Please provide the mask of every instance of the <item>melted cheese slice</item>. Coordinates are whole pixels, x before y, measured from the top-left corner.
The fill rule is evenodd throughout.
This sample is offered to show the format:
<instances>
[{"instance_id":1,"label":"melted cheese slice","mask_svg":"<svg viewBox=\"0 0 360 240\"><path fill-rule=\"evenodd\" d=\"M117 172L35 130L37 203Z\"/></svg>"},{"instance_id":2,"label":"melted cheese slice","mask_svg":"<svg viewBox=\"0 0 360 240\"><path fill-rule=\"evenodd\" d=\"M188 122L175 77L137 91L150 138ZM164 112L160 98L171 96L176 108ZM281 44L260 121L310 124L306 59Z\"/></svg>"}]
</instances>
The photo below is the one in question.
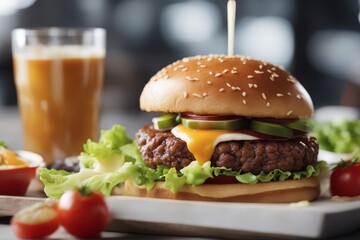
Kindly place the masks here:
<instances>
[{"instance_id":1,"label":"melted cheese slice","mask_svg":"<svg viewBox=\"0 0 360 240\"><path fill-rule=\"evenodd\" d=\"M223 142L229 141L252 140L259 139L253 136L236 132L229 130L205 130L193 129L187 128L181 124L179 124L171 130L172 134L176 137L186 142L189 150L194 156L197 161L201 165L210 160L215 147L218 143Z\"/></svg>"}]
</instances>

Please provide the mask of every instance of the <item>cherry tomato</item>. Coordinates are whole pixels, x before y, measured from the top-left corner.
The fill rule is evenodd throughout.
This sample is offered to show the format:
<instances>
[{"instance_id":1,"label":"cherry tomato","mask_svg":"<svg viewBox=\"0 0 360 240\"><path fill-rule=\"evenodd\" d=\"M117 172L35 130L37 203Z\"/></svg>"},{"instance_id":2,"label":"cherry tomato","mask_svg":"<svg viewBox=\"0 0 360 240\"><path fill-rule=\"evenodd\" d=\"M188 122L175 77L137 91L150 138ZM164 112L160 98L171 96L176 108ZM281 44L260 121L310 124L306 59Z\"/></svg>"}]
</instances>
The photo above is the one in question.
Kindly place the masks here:
<instances>
[{"instance_id":1,"label":"cherry tomato","mask_svg":"<svg viewBox=\"0 0 360 240\"><path fill-rule=\"evenodd\" d=\"M352 197L360 195L360 162L352 161L347 161L340 164L334 169L330 177L330 187L332 195Z\"/></svg>"},{"instance_id":2,"label":"cherry tomato","mask_svg":"<svg viewBox=\"0 0 360 240\"><path fill-rule=\"evenodd\" d=\"M76 237L81 238L96 238L100 237L101 232L107 225L110 219L110 215L104 198L101 193L93 192L87 193L86 191L82 191L70 190L63 194L59 201L57 210L59 215L60 224L71 234Z\"/></svg>"},{"instance_id":3,"label":"cherry tomato","mask_svg":"<svg viewBox=\"0 0 360 240\"><path fill-rule=\"evenodd\" d=\"M52 234L58 229L59 225L58 215L54 204L46 203L37 203L21 210L17 213L14 216L11 220L11 226L13 231L18 238L30 238L32 239L43 238Z\"/></svg>"}]
</instances>

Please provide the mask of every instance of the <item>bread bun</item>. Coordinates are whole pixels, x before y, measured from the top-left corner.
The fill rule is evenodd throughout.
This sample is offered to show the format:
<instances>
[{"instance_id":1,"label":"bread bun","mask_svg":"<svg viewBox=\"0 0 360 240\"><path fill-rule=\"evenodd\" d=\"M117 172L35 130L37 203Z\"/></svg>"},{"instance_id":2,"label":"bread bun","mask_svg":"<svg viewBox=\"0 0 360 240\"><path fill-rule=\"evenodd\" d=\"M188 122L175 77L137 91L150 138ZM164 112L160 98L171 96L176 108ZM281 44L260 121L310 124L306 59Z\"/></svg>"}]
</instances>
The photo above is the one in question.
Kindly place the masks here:
<instances>
[{"instance_id":1,"label":"bread bun","mask_svg":"<svg viewBox=\"0 0 360 240\"><path fill-rule=\"evenodd\" d=\"M298 180L288 180L280 182L274 182L251 184L243 184L239 183L231 184L205 184L197 186L186 185L178 193L172 193L165 187L164 182L157 182L153 191L147 191L145 187L136 185L132 180L128 180L125 184L124 191L124 195L133 196L169 199L186 200L207 201L230 202L272 203L287 203L305 200L312 201L318 197L320 192L320 186L318 178L314 177Z\"/></svg>"},{"instance_id":2,"label":"bread bun","mask_svg":"<svg viewBox=\"0 0 360 240\"><path fill-rule=\"evenodd\" d=\"M198 114L210 114L233 115L252 117L289 118L310 118L313 113L313 105L309 94L299 82L290 74L280 67L266 62L252 59L242 56L209 55L186 58L175 62L164 68L151 78L144 88L140 98L140 108L146 111L171 112L177 113L182 112L190 112Z\"/></svg>"}]
</instances>

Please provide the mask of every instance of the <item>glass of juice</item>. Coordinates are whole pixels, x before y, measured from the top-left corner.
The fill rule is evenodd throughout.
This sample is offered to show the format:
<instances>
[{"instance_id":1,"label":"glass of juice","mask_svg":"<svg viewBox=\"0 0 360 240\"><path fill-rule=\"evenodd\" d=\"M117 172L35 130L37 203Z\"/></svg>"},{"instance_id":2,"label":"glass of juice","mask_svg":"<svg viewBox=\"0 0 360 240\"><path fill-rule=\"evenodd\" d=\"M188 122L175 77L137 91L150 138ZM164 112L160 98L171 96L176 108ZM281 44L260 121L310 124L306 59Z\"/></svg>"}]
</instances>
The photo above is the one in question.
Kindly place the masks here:
<instances>
[{"instance_id":1,"label":"glass of juice","mask_svg":"<svg viewBox=\"0 0 360 240\"><path fill-rule=\"evenodd\" d=\"M19 110L21 116L25 149L39 154L43 156L48 165L55 161L62 160L67 157L77 155L82 151L83 145L88 139L97 140L99 131L99 124L101 97L103 84L106 33L104 29L96 28L41 28L37 29L15 29L12 33L12 45L15 81Z\"/></svg>"}]
</instances>

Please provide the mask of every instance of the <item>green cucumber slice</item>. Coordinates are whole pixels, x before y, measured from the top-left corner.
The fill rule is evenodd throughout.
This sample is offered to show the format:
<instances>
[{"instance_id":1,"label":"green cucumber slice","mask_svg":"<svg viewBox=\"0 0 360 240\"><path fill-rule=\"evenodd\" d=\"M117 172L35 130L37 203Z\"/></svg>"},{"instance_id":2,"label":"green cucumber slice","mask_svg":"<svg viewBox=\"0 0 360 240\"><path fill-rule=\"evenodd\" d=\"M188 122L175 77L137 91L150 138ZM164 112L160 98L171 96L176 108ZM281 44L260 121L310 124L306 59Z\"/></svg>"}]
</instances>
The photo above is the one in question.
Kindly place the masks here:
<instances>
[{"instance_id":1,"label":"green cucumber slice","mask_svg":"<svg viewBox=\"0 0 360 240\"><path fill-rule=\"evenodd\" d=\"M279 124L265 122L257 121L252 120L250 123L250 129L262 133L275 136L284 137L288 138L293 136L293 130L287 127L283 126Z\"/></svg>"},{"instance_id":2,"label":"green cucumber slice","mask_svg":"<svg viewBox=\"0 0 360 240\"><path fill-rule=\"evenodd\" d=\"M217 120L219 121L213 120L203 120L189 119L183 118L182 117L181 122L185 127L193 129L203 129L224 130L231 130L243 128L248 126L248 120L246 119L242 119L222 120Z\"/></svg>"},{"instance_id":3,"label":"green cucumber slice","mask_svg":"<svg viewBox=\"0 0 360 240\"><path fill-rule=\"evenodd\" d=\"M152 119L153 125L156 130L166 130L170 129L178 124L177 119L178 114L166 114L159 117L156 117Z\"/></svg>"},{"instance_id":4,"label":"green cucumber slice","mask_svg":"<svg viewBox=\"0 0 360 240\"><path fill-rule=\"evenodd\" d=\"M304 120L301 120L299 121L287 123L283 123L282 125L292 129L297 130L304 132L310 132L314 129L313 128L312 126L308 124L308 122Z\"/></svg>"}]
</instances>

